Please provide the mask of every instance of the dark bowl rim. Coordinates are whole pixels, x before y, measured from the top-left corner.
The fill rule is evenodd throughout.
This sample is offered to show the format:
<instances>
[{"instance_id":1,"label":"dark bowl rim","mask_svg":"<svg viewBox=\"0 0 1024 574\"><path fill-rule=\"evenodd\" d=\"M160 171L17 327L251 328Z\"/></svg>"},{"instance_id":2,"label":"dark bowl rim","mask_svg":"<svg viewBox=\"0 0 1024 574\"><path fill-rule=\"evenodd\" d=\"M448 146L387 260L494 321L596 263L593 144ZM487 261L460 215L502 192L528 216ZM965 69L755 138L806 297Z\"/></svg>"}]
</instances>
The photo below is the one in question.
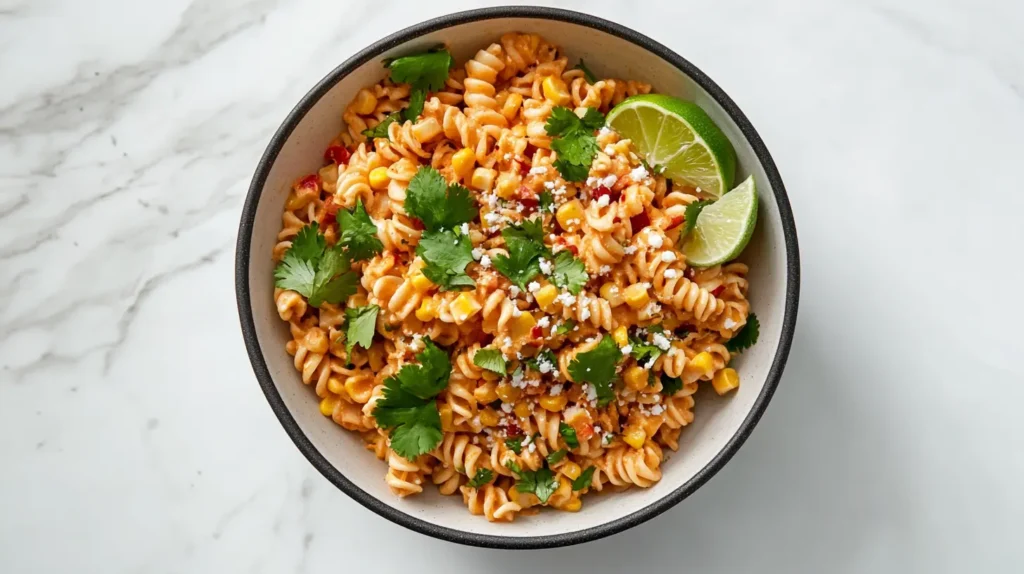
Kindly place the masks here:
<instances>
[{"instance_id":1,"label":"dark bowl rim","mask_svg":"<svg viewBox=\"0 0 1024 574\"><path fill-rule=\"evenodd\" d=\"M782 179L772 158L761 138L746 117L720 87L698 68L665 46L629 28L588 14L556 8L515 6L505 6L462 11L426 21L385 37L359 52L329 73L301 99L274 134L257 167L243 207L236 248L235 274L237 303L243 336L254 372L274 413L299 450L324 477L357 502L386 519L420 533L444 540L474 546L504 549L534 549L567 546L595 540L623 531L658 516L700 488L732 458L748 437L763 414L779 383L791 346L796 323L799 297L800 270L797 234L792 212ZM624 39L662 58L690 77L721 105L737 125L754 150L772 186L779 211L786 245L787 289L782 334L765 385L739 429L714 458L683 485L668 495L635 512L610 522L581 530L546 536L521 537L485 535L441 526L419 519L386 504L352 483L315 448L286 407L274 384L258 342L249 293L250 246L257 207L268 174L284 144L304 116L324 94L356 68L392 48L422 35L457 25L500 18L534 18L555 20L589 27Z\"/></svg>"}]
</instances>

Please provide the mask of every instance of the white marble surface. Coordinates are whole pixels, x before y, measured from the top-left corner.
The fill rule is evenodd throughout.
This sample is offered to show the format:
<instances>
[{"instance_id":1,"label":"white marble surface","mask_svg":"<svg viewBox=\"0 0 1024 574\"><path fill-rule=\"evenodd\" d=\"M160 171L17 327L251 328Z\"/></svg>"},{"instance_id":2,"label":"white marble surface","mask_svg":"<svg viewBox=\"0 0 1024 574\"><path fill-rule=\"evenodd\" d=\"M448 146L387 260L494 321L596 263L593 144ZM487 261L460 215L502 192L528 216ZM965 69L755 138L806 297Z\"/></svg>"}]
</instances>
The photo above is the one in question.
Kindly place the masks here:
<instances>
[{"instance_id":1,"label":"white marble surface","mask_svg":"<svg viewBox=\"0 0 1024 574\"><path fill-rule=\"evenodd\" d=\"M1024 201L1019 170L1024 144L1024 5L1014 0L619 2L559 2L623 23L669 45L709 73L743 108L770 147L787 184L802 241L803 287L798 332L781 388L753 436L721 474L676 509L627 533L584 546L526 554L459 547L406 531L361 508L319 476L287 439L258 390L240 339L233 289L233 248L240 206L255 164L272 132L299 97L337 63L377 38L413 23L478 3L233 0L159 1L0 0L0 501L0 572L134 573L555 571L816 572L1020 572L1024 513L1024 380L1021 293Z\"/></svg>"}]
</instances>

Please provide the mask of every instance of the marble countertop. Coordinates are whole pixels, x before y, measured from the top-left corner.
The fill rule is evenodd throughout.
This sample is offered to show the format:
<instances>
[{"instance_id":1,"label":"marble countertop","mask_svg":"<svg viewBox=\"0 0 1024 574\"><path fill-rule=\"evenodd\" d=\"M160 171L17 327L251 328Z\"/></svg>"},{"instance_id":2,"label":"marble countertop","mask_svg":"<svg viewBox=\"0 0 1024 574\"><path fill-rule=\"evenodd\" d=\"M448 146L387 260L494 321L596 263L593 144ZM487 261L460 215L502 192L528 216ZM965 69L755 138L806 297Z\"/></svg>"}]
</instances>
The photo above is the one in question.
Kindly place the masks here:
<instances>
[{"instance_id":1,"label":"marble countertop","mask_svg":"<svg viewBox=\"0 0 1024 574\"><path fill-rule=\"evenodd\" d=\"M738 102L765 139L786 181L800 234L804 280L798 330L782 385L756 431L731 463L697 493L669 512L624 534L578 547L525 554L462 547L427 538L387 522L341 494L306 462L277 423L256 384L240 337L233 286L234 242L241 204L257 159L287 110L332 67L379 37L433 16L482 4L257 0L134 1L0 0L0 510L0 572L162 573L285 572L524 572L526 556L546 571L829 572L1008 572L1020 569L1024 510L1024 336L1021 304L1024 195L1018 173L1024 141L1024 4L1010 0L648 2L558 2L625 24L670 46L707 72Z\"/></svg>"}]
</instances>

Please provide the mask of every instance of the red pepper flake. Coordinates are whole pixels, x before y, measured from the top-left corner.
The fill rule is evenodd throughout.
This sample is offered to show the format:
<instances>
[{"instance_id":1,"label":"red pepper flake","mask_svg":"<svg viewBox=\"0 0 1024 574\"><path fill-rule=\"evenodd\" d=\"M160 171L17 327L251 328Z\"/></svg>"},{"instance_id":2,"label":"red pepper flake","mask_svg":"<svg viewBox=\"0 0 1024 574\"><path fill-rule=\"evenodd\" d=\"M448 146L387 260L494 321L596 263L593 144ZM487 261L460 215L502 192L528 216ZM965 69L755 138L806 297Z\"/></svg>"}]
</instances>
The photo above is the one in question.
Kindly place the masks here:
<instances>
[{"instance_id":1,"label":"red pepper flake","mask_svg":"<svg viewBox=\"0 0 1024 574\"><path fill-rule=\"evenodd\" d=\"M673 229L683 223L685 219L683 216L677 216L673 217L669 224L665 229L667 231Z\"/></svg>"},{"instance_id":2,"label":"red pepper flake","mask_svg":"<svg viewBox=\"0 0 1024 574\"><path fill-rule=\"evenodd\" d=\"M526 157L531 159L531 162L538 149L534 144L528 144L525 149L524 153Z\"/></svg>"},{"instance_id":3,"label":"red pepper flake","mask_svg":"<svg viewBox=\"0 0 1024 574\"><path fill-rule=\"evenodd\" d=\"M519 161L519 171L520 175L524 177L528 175L531 169L531 164L524 161Z\"/></svg>"},{"instance_id":4,"label":"red pepper flake","mask_svg":"<svg viewBox=\"0 0 1024 574\"><path fill-rule=\"evenodd\" d=\"M725 289L725 285L720 285L710 292L714 297L719 297L724 290Z\"/></svg>"},{"instance_id":5,"label":"red pepper flake","mask_svg":"<svg viewBox=\"0 0 1024 574\"><path fill-rule=\"evenodd\" d=\"M539 326L534 326L531 330L531 339L540 339L543 335L543 329Z\"/></svg>"},{"instance_id":6,"label":"red pepper flake","mask_svg":"<svg viewBox=\"0 0 1024 574\"><path fill-rule=\"evenodd\" d=\"M651 221L646 211L642 211L642 212L630 218L631 229L634 234L650 225Z\"/></svg>"},{"instance_id":7,"label":"red pepper flake","mask_svg":"<svg viewBox=\"0 0 1024 574\"><path fill-rule=\"evenodd\" d=\"M505 431L506 437L511 438L524 435L522 430L516 422L512 421L508 421L505 425Z\"/></svg>"},{"instance_id":8,"label":"red pepper flake","mask_svg":"<svg viewBox=\"0 0 1024 574\"><path fill-rule=\"evenodd\" d=\"M302 188L308 188L316 190L321 186L321 180L319 174L312 174L307 176L300 180L297 187Z\"/></svg>"},{"instance_id":9,"label":"red pepper flake","mask_svg":"<svg viewBox=\"0 0 1024 574\"><path fill-rule=\"evenodd\" d=\"M604 185L600 185L594 189L593 196L594 199L598 199L603 196L607 195L612 203L618 201L621 195L621 192L612 189Z\"/></svg>"}]
</instances>

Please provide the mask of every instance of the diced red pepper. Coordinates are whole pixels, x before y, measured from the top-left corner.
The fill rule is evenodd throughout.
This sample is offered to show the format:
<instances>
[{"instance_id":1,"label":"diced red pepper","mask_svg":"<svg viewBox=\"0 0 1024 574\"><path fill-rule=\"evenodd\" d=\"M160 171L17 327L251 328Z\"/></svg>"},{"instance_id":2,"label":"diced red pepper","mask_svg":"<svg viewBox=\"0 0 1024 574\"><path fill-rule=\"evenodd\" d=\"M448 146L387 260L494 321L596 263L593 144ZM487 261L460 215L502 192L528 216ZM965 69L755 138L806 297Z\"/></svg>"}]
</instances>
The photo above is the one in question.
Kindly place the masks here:
<instances>
[{"instance_id":1,"label":"diced red pepper","mask_svg":"<svg viewBox=\"0 0 1024 574\"><path fill-rule=\"evenodd\" d=\"M421 231L425 229L425 227L422 221L416 218L411 218L411 222L413 227L414 228Z\"/></svg>"},{"instance_id":2,"label":"diced red pepper","mask_svg":"<svg viewBox=\"0 0 1024 574\"><path fill-rule=\"evenodd\" d=\"M543 335L543 329L539 326L534 326L531 330L531 339L540 339Z\"/></svg>"},{"instance_id":3,"label":"diced red pepper","mask_svg":"<svg viewBox=\"0 0 1024 574\"><path fill-rule=\"evenodd\" d=\"M298 187L303 188L318 189L321 184L321 180L319 174L312 174L305 177L299 182Z\"/></svg>"},{"instance_id":4,"label":"diced red pepper","mask_svg":"<svg viewBox=\"0 0 1024 574\"><path fill-rule=\"evenodd\" d=\"M523 436L523 432L516 422L509 420L505 426L506 437L510 438L519 436Z\"/></svg>"},{"instance_id":5,"label":"diced red pepper","mask_svg":"<svg viewBox=\"0 0 1024 574\"><path fill-rule=\"evenodd\" d=\"M712 293L711 294L716 297L720 296L723 291L724 293L725 285L720 285L710 292Z\"/></svg>"},{"instance_id":6,"label":"diced red pepper","mask_svg":"<svg viewBox=\"0 0 1024 574\"><path fill-rule=\"evenodd\" d=\"M329 146L326 150L324 156L326 162L338 164L339 166L347 163L350 157L350 153L347 148L340 146Z\"/></svg>"},{"instance_id":7,"label":"diced red pepper","mask_svg":"<svg viewBox=\"0 0 1024 574\"><path fill-rule=\"evenodd\" d=\"M665 229L667 231L673 229L683 223L685 219L683 216L676 216L671 220L669 224Z\"/></svg>"},{"instance_id":8,"label":"diced red pepper","mask_svg":"<svg viewBox=\"0 0 1024 574\"><path fill-rule=\"evenodd\" d=\"M651 221L646 211L642 211L642 212L630 218L630 222L633 234L636 234L640 230L650 225Z\"/></svg>"},{"instance_id":9,"label":"diced red pepper","mask_svg":"<svg viewBox=\"0 0 1024 574\"><path fill-rule=\"evenodd\" d=\"M528 175L531 168L530 163L523 161L519 162L519 171L520 175L524 177Z\"/></svg>"},{"instance_id":10,"label":"diced red pepper","mask_svg":"<svg viewBox=\"0 0 1024 574\"><path fill-rule=\"evenodd\" d=\"M614 202L618 201L621 195L621 191L616 191L604 185L600 185L594 189L593 196L594 199L598 199L605 195L609 196L610 201Z\"/></svg>"},{"instance_id":11,"label":"diced red pepper","mask_svg":"<svg viewBox=\"0 0 1024 574\"><path fill-rule=\"evenodd\" d=\"M579 255L579 251L577 246L572 244L567 244L566 247L574 256L578 256Z\"/></svg>"},{"instance_id":12,"label":"diced red pepper","mask_svg":"<svg viewBox=\"0 0 1024 574\"><path fill-rule=\"evenodd\" d=\"M524 154L528 158L532 161L538 149L534 144L528 144L525 149Z\"/></svg>"},{"instance_id":13,"label":"diced red pepper","mask_svg":"<svg viewBox=\"0 0 1024 574\"><path fill-rule=\"evenodd\" d=\"M324 203L324 212L320 220L321 226L326 226L336 221L336 215L342 206L334 202L334 198L331 194Z\"/></svg>"}]
</instances>

